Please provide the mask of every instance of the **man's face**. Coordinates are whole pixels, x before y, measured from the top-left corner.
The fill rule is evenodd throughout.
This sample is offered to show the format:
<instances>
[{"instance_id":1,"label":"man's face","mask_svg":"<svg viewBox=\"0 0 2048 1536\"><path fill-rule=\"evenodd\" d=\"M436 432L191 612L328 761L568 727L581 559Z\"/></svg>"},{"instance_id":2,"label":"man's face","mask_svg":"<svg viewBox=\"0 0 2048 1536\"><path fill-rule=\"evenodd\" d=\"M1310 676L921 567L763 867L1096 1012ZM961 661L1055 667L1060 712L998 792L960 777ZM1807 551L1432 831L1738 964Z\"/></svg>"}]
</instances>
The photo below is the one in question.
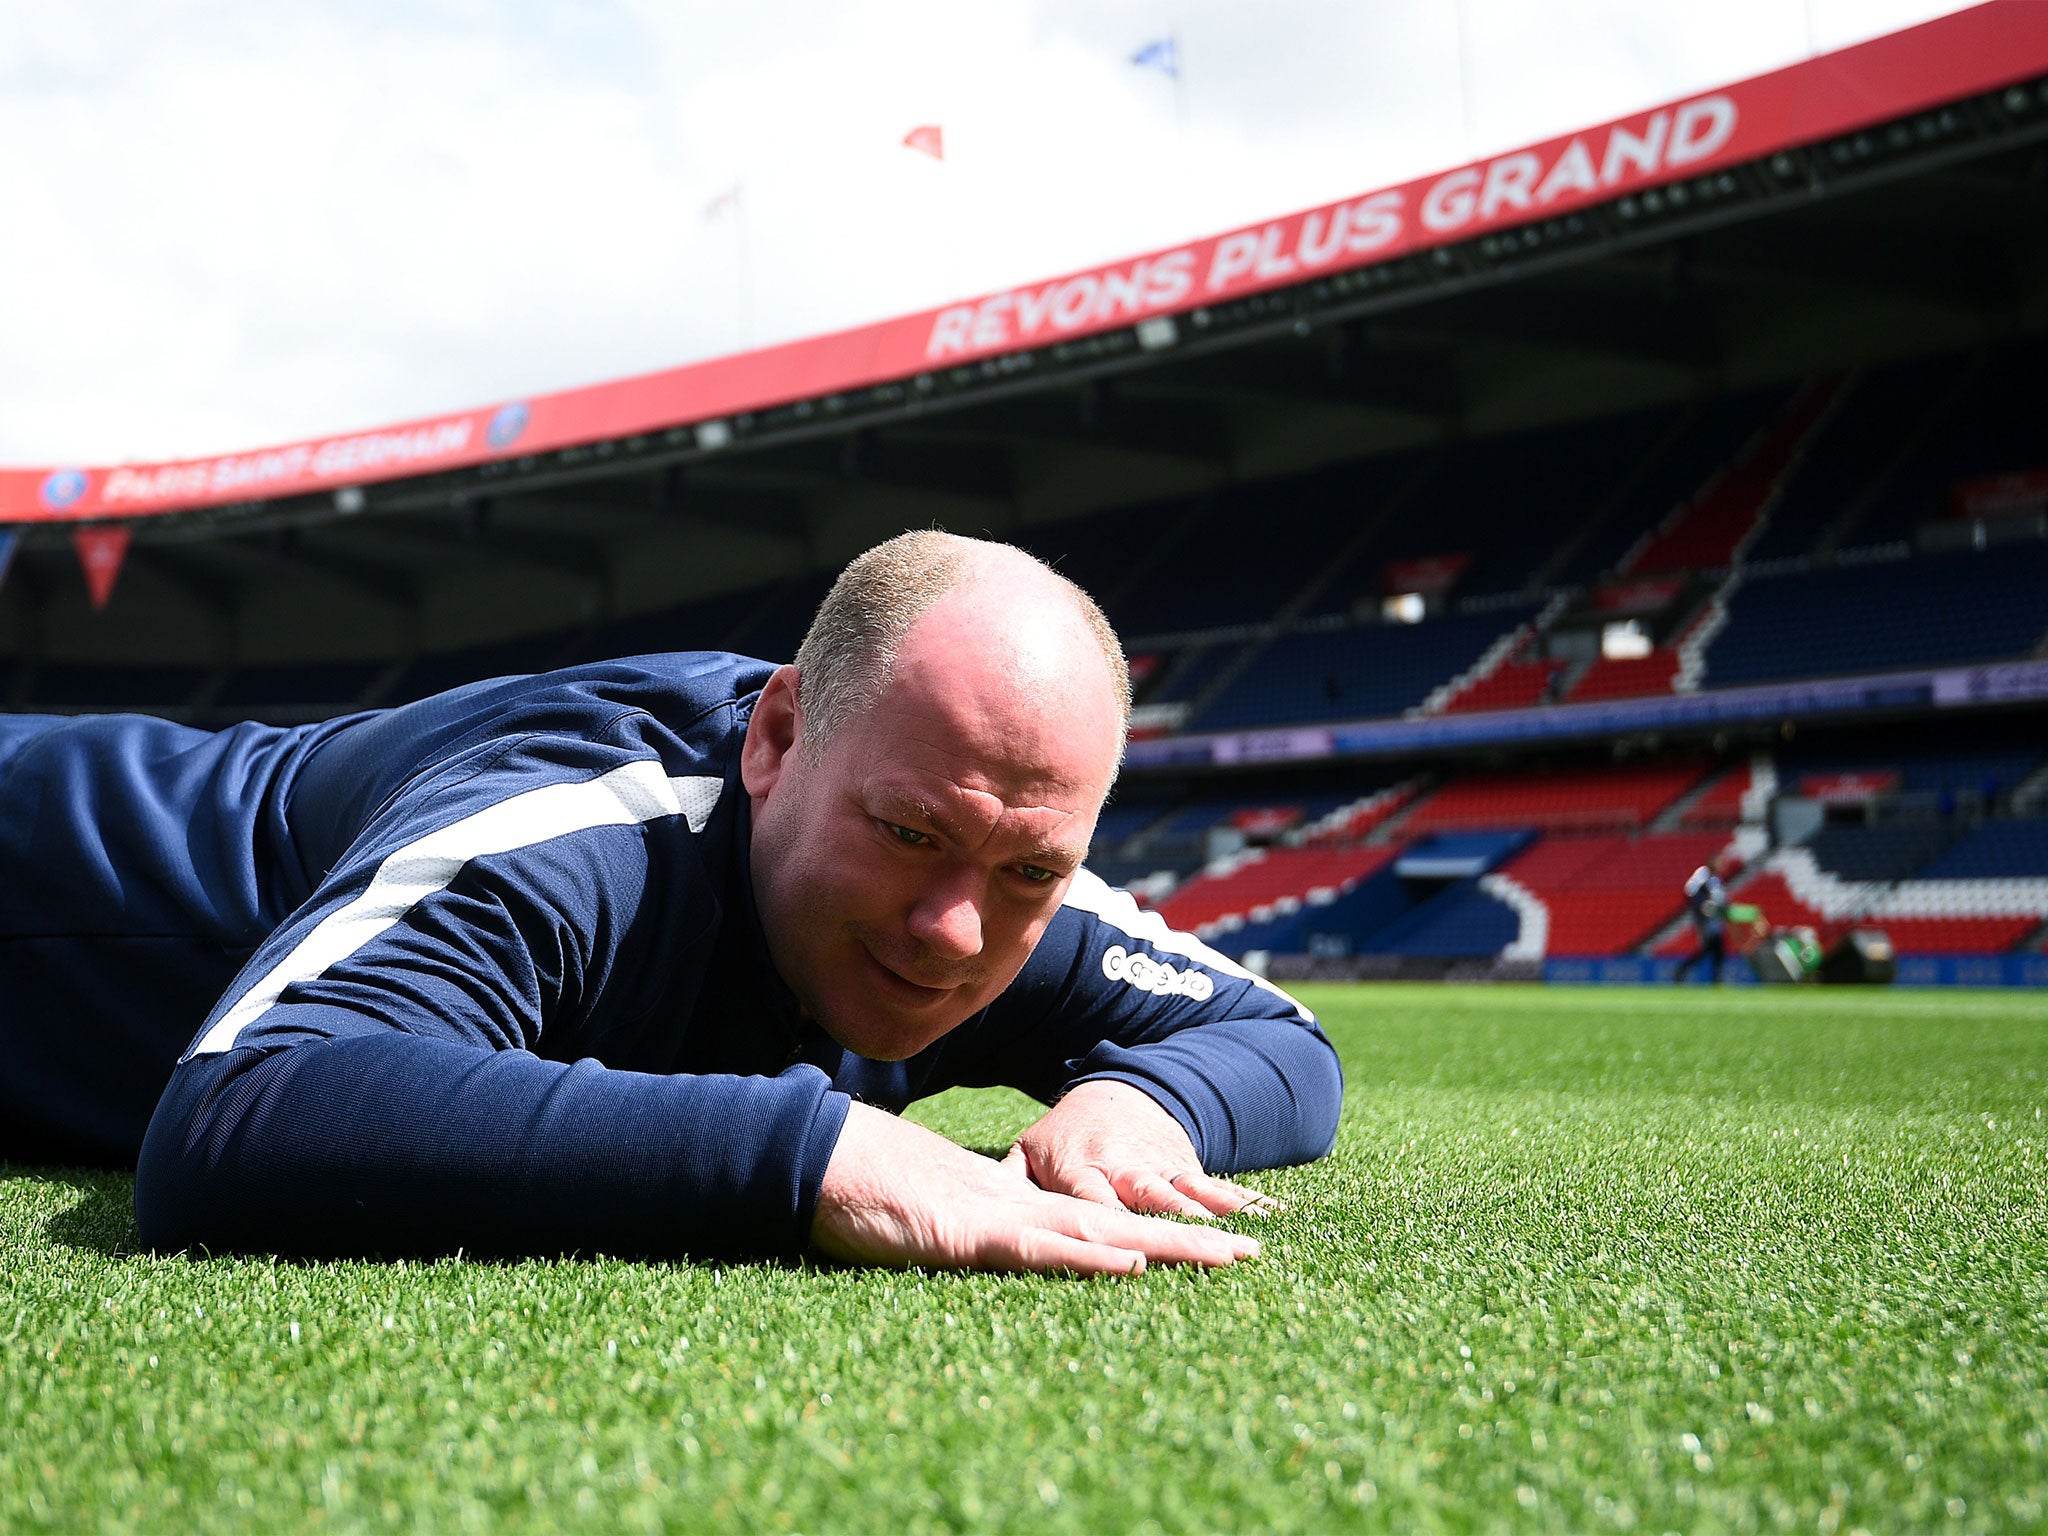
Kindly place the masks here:
<instances>
[{"instance_id":1,"label":"man's face","mask_svg":"<svg viewBox=\"0 0 2048 1536\"><path fill-rule=\"evenodd\" d=\"M783 668L765 689L749 732L744 769L754 811L751 851L754 887L772 959L802 1004L841 1045L873 1060L909 1058L994 1000L1019 972L1061 901L1085 852L1114 768L1116 721L1085 686L1058 698L1031 698L967 654L908 643L878 707L838 729L814 763L799 742L794 668Z\"/></svg>"}]
</instances>

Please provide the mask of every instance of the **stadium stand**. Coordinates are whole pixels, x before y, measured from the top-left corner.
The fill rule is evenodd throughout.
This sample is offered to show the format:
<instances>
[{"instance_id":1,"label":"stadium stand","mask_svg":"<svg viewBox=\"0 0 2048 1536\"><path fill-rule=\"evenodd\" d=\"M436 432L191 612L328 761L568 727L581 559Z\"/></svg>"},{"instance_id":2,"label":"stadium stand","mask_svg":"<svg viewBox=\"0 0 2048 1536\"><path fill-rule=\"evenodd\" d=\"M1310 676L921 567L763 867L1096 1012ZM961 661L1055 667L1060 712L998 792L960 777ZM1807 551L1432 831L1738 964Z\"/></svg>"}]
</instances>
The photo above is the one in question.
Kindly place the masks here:
<instances>
[{"instance_id":1,"label":"stadium stand","mask_svg":"<svg viewBox=\"0 0 2048 1536\"><path fill-rule=\"evenodd\" d=\"M1965 370L1966 358L1953 353L1867 369L1848 383L1839 406L1786 483L1766 526L1746 553L1756 563L1811 556L1835 526L1849 520L1881 494L1899 468L1900 460L1930 427L1930 419Z\"/></svg>"},{"instance_id":2,"label":"stadium stand","mask_svg":"<svg viewBox=\"0 0 2048 1536\"><path fill-rule=\"evenodd\" d=\"M1779 782L1775 764L1769 758L1760 756L1746 764L1738 765L1715 777L1678 811L1677 825L1686 830L1730 829L1745 821L1761 821L1764 808Z\"/></svg>"},{"instance_id":3,"label":"stadium stand","mask_svg":"<svg viewBox=\"0 0 2048 1536\"><path fill-rule=\"evenodd\" d=\"M1162 658L1158 683L1144 694L1145 703L1188 705L1199 698L1225 667L1237 658L1239 647L1228 643L1197 644L1168 654Z\"/></svg>"},{"instance_id":4,"label":"stadium stand","mask_svg":"<svg viewBox=\"0 0 2048 1536\"><path fill-rule=\"evenodd\" d=\"M1549 699L1568 663L1554 658L1538 658L1530 660L1512 659L1453 695L1444 705L1445 713L1532 707Z\"/></svg>"},{"instance_id":5,"label":"stadium stand","mask_svg":"<svg viewBox=\"0 0 2048 1536\"><path fill-rule=\"evenodd\" d=\"M1135 835L1158 822L1165 808L1155 804L1132 804L1111 802L1099 815L1094 832L1091 848L1112 854Z\"/></svg>"},{"instance_id":6,"label":"stadium stand","mask_svg":"<svg viewBox=\"0 0 2048 1536\"><path fill-rule=\"evenodd\" d=\"M1634 658L1599 657L1568 690L1567 697L1574 703L1670 692L1679 670L1680 660L1675 648L1659 647L1646 656Z\"/></svg>"},{"instance_id":7,"label":"stadium stand","mask_svg":"<svg viewBox=\"0 0 2048 1536\"><path fill-rule=\"evenodd\" d=\"M1716 568L1733 564L1766 518L1783 484L1841 391L1840 379L1815 380L1798 393L1784 411L1695 496L1616 566L1619 573L1633 575Z\"/></svg>"},{"instance_id":8,"label":"stadium stand","mask_svg":"<svg viewBox=\"0 0 2048 1536\"><path fill-rule=\"evenodd\" d=\"M1988 823L1933 860L1926 855L1948 838L1940 826L1889 828L1827 828L1809 844L1777 850L1752 875L1735 883L1734 899L1755 905L1772 924L1812 926L1826 948L1854 927L1883 929L1901 955L1997 954L2012 949L2040 931L2048 913L2048 823L2007 820ZM1675 934L1656 947L1660 955L1684 955L1695 946L1690 932ZM2002 872L1988 875L1961 872L1986 865Z\"/></svg>"},{"instance_id":9,"label":"stadium stand","mask_svg":"<svg viewBox=\"0 0 2048 1536\"><path fill-rule=\"evenodd\" d=\"M1473 882L1461 882L1432 896L1367 938L1359 947L1359 953L1448 959L1475 958L1498 955L1516 943L1522 932L1522 919L1513 907Z\"/></svg>"},{"instance_id":10,"label":"stadium stand","mask_svg":"<svg viewBox=\"0 0 2048 1536\"><path fill-rule=\"evenodd\" d=\"M2044 753L2037 749L1996 747L1911 753L1897 750L1882 754L1826 749L1792 749L1780 754L1776 777L1787 794L1826 794L1845 780L1859 779L1870 785L1870 798L1889 802L1894 809L1914 808L1944 814L1961 807L1988 808L2003 802L2042 765Z\"/></svg>"},{"instance_id":11,"label":"stadium stand","mask_svg":"<svg viewBox=\"0 0 2048 1536\"><path fill-rule=\"evenodd\" d=\"M1528 828L1555 831L1632 830L1647 827L1658 814L1703 778L1707 767L1698 762L1589 769L1557 769L1477 774L1454 780L1420 803L1398 824L1401 834L1487 828Z\"/></svg>"},{"instance_id":12,"label":"stadium stand","mask_svg":"<svg viewBox=\"0 0 2048 1536\"><path fill-rule=\"evenodd\" d=\"M1920 879L1931 881L1972 880L2048 880L2048 818L1998 818L1980 824L1935 857L1917 872Z\"/></svg>"},{"instance_id":13,"label":"stadium stand","mask_svg":"<svg viewBox=\"0 0 2048 1536\"><path fill-rule=\"evenodd\" d=\"M1454 616L1414 625L1373 624L1287 634L1273 641L1204 708L1189 721L1189 730L1218 730L1393 715L1418 706L1435 686L1469 666L1492 641L1521 622L1530 609L1518 605L1501 610Z\"/></svg>"},{"instance_id":14,"label":"stadium stand","mask_svg":"<svg viewBox=\"0 0 2048 1536\"><path fill-rule=\"evenodd\" d=\"M1670 921L1683 906L1683 881L1726 843L1721 835L1708 833L1650 833L1637 837L1549 836L1503 867L1502 873L1542 902L1547 914L1547 954L1560 956L1589 957L1623 954Z\"/></svg>"},{"instance_id":15,"label":"stadium stand","mask_svg":"<svg viewBox=\"0 0 2048 1536\"><path fill-rule=\"evenodd\" d=\"M1143 696L1163 729L1215 731L1442 712L1540 708L1560 695L1575 703L1800 677L2027 657L2048 640L2048 542L1916 555L1896 537L1863 557L1833 564L1832 543L1908 533L1918 522L1943 519L1956 477L2034 464L2032 373L2048 349L2034 342L1981 353L1935 355L1779 389L1333 464L1024 530L1018 537L1099 595L1133 646L1160 654ZM786 660L831 576L823 571L568 630L420 655L401 669L367 662L205 669L48 663L16 672L10 696L19 708L168 708L219 722L252 711L294 718L408 700L482 677L660 649L728 647ZM1575 666L1550 653L1538 590L1670 569L1690 579L1688 621L1647 657ZM1377 623L1390 560L1450 558L1456 580L1419 625ZM1747 571L1721 603L1700 571L1769 551L1777 562ZM1230 549L1228 579L1217 580L1216 549ZM1437 694L1488 659L1460 690Z\"/></svg>"},{"instance_id":16,"label":"stadium stand","mask_svg":"<svg viewBox=\"0 0 2048 1536\"><path fill-rule=\"evenodd\" d=\"M1937 362L1953 362L1945 389L1934 389L1926 419L1859 519L1842 531L1844 545L1878 545L1911 540L1920 524L1950 515L1949 496L1956 481L1980 475L2041 468L2048 456L2040 431L2040 382L2048 365L2048 343L2034 338Z\"/></svg>"},{"instance_id":17,"label":"stadium stand","mask_svg":"<svg viewBox=\"0 0 2048 1536\"><path fill-rule=\"evenodd\" d=\"M1187 882L1158 905L1163 916L1174 925L1206 936L1246 922L1284 915L1310 902L1331 901L1395 858L1395 850L1384 846L1314 847L1253 849L1219 862Z\"/></svg>"},{"instance_id":18,"label":"stadium stand","mask_svg":"<svg viewBox=\"0 0 2048 1536\"><path fill-rule=\"evenodd\" d=\"M1387 460L1343 463L1308 474L1230 487L1154 518L1152 530L1122 547L1150 552L1150 557L1101 571L1102 584L1094 587L1121 633L1139 637L1272 621L1327 567L1302 560L1303 551L1340 545L1380 510L1416 466L1415 456L1395 456ZM1048 529L1029 536L1033 550L1087 587L1081 573L1097 563L1083 558L1075 528ZM1227 579L1219 581L1215 550L1231 550ZM1171 532L1164 542L1157 533L1162 520ZM1256 539L1243 537L1247 527L1259 530Z\"/></svg>"},{"instance_id":19,"label":"stadium stand","mask_svg":"<svg viewBox=\"0 0 2048 1536\"><path fill-rule=\"evenodd\" d=\"M1817 865L1843 880L1854 882L1894 881L1909 878L1953 839L1950 830L1938 821L1910 821L1873 824L1833 823L1823 826L1804 846Z\"/></svg>"},{"instance_id":20,"label":"stadium stand","mask_svg":"<svg viewBox=\"0 0 2048 1536\"><path fill-rule=\"evenodd\" d=\"M1098 821L1089 864L1239 953L1642 960L1689 947L1678 894L1688 872L1723 847L1757 854L1736 895L1832 939L1856 923L1884 926L1908 955L1996 954L2048 940L2047 788L2037 695L1969 736L1950 721L1996 708L1937 709L1924 682L1836 717L1742 699L1652 710L1580 705L1911 669L2048 662L2048 443L2040 432L2048 342L2006 278L1985 288L1965 259L1923 263L1905 284L1800 269L1805 236L1784 243L1798 277L1761 310L1742 298L1775 274L1703 233L1610 260L1584 293L1540 275L1309 325L1266 315L1267 342L1241 351L1178 344L1268 300L1189 315L1178 341L1056 383L1025 354L915 381L926 395L904 421L871 416L881 399L791 402L733 423L714 458L688 434L605 480L570 450L494 485L433 481L417 508L377 507L350 538L401 528L481 590L569 553L580 577L549 598L545 632L519 634L518 599L446 601L380 633L381 659L348 659L345 644L235 644L208 666L78 661L114 653L32 542L1 617L0 697L10 708L159 710L207 726L249 716L290 722L419 698L482 678L659 650L714 647L788 661L842 551L902 517L1020 541L1098 596L1141 665L1134 738L1311 728L1236 741L1166 742ZM141 545L124 591L216 616L339 538L306 509L175 552ZM1814 310L1811 339L1727 345L1831 285L1830 302L1925 290L1945 320L1852 326ZM1964 507L1959 482L2016 474L2015 511ZM1982 184L2016 195L2041 177L2031 142ZM1633 618L1649 655L1599 655L1603 628ZM712 591L652 612L618 613L633 592ZM609 579L668 539L660 578ZM802 443L755 438L779 412L806 421ZM1274 762L1322 751L1296 793ZM483 639L406 656L418 632ZM969 371L1011 397L968 398ZM918 461L950 434L958 462ZM358 553L354 586L386 567ZM211 639L162 656L208 656Z\"/></svg>"},{"instance_id":21,"label":"stadium stand","mask_svg":"<svg viewBox=\"0 0 2048 1536\"><path fill-rule=\"evenodd\" d=\"M2006 659L2028 655L2048 632L2048 544L2037 543L1754 577L1732 596L1727 626L1707 651L1706 680L1713 687L1777 679Z\"/></svg>"},{"instance_id":22,"label":"stadium stand","mask_svg":"<svg viewBox=\"0 0 2048 1536\"><path fill-rule=\"evenodd\" d=\"M1613 491L1626 470L1648 453L1669 419L1663 413L1471 441L1443 457L1418 496L1415 516L1399 520L1361 549L1333 586L1336 591L1375 600L1383 593L1381 575L1388 561L1462 552L1470 560L1456 587L1461 597L1499 595L1524 591L1547 558Z\"/></svg>"},{"instance_id":23,"label":"stadium stand","mask_svg":"<svg viewBox=\"0 0 2048 1536\"><path fill-rule=\"evenodd\" d=\"M1611 509L1553 579L1582 586L1626 563L1632 548L1646 539L1657 524L1692 497L1760 431L1784 409L1789 397L1785 391L1771 390L1729 396L1693 407L1668 424L1666 433L1638 465Z\"/></svg>"}]
</instances>

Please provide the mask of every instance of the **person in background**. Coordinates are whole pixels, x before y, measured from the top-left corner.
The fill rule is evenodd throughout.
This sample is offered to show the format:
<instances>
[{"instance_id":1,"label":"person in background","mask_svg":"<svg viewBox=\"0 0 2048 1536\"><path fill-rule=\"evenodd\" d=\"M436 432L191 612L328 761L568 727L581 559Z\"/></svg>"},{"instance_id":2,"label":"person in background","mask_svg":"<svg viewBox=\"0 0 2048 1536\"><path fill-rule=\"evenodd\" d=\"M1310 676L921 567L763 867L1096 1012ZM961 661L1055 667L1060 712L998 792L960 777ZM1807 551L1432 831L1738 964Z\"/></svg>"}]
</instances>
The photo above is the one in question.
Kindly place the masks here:
<instances>
[{"instance_id":1,"label":"person in background","mask_svg":"<svg viewBox=\"0 0 2048 1536\"><path fill-rule=\"evenodd\" d=\"M1684 885L1684 897L1698 941L1698 948L1677 967L1673 982L1683 983L1701 959L1709 960L1711 982L1720 984L1725 959L1729 913L1727 881L1739 873L1740 865L1734 856L1724 851L1694 871Z\"/></svg>"}]
</instances>

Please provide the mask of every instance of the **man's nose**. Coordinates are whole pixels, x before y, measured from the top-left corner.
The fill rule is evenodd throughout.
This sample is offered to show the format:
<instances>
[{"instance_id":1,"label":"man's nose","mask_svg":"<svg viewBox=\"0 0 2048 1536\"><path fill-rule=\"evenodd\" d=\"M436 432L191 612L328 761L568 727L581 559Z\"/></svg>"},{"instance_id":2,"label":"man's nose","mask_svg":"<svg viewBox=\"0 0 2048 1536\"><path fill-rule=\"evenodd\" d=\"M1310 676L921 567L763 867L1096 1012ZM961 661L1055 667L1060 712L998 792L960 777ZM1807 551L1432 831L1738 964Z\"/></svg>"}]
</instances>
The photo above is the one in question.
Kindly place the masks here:
<instances>
[{"instance_id":1,"label":"man's nose","mask_svg":"<svg viewBox=\"0 0 2048 1536\"><path fill-rule=\"evenodd\" d=\"M909 933L935 956L953 961L975 958L982 951L983 931L979 902L981 893L979 882L968 871L952 877L933 880L922 892L909 913Z\"/></svg>"}]
</instances>

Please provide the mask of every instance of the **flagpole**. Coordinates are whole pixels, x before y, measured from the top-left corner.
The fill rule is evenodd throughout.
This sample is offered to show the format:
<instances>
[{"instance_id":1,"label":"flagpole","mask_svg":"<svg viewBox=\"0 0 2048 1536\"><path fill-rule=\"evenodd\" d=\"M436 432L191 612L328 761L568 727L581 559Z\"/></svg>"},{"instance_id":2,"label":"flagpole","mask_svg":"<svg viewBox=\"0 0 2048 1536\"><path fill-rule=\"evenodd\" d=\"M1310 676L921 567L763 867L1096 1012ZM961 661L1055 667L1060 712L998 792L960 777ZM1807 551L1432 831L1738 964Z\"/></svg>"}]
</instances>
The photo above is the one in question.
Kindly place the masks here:
<instances>
[{"instance_id":1,"label":"flagpole","mask_svg":"<svg viewBox=\"0 0 2048 1536\"><path fill-rule=\"evenodd\" d=\"M1187 131L1188 119L1185 77L1185 57L1179 41L1177 25L1170 23L1168 35L1173 67L1172 74L1176 107L1177 127L1180 136L1184 139Z\"/></svg>"},{"instance_id":2,"label":"flagpole","mask_svg":"<svg viewBox=\"0 0 2048 1536\"><path fill-rule=\"evenodd\" d=\"M1464 151L1468 158L1476 153L1473 120L1472 84L1470 76L1468 10L1468 0L1455 0L1454 11L1456 24L1460 107L1465 144Z\"/></svg>"},{"instance_id":3,"label":"flagpole","mask_svg":"<svg viewBox=\"0 0 2048 1536\"><path fill-rule=\"evenodd\" d=\"M742 183L735 190L735 249L740 345L743 350L751 345L751 271L750 266L749 211Z\"/></svg>"}]
</instances>

